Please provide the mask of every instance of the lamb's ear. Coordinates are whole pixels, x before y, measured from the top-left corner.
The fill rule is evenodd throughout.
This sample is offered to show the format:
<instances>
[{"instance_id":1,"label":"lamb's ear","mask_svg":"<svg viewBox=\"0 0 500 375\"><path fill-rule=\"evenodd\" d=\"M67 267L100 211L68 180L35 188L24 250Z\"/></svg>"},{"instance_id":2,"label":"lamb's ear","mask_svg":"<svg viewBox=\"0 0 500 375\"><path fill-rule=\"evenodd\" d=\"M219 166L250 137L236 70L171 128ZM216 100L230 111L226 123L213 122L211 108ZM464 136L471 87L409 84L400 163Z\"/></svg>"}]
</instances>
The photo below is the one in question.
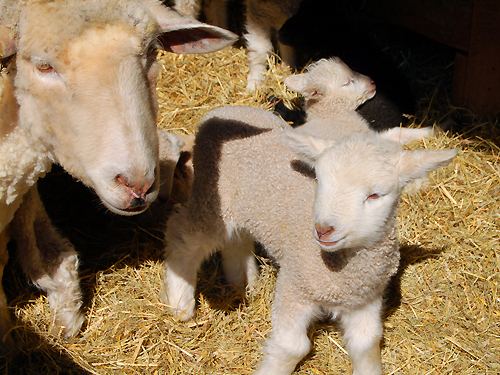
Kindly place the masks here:
<instances>
[{"instance_id":1,"label":"lamb's ear","mask_svg":"<svg viewBox=\"0 0 500 375\"><path fill-rule=\"evenodd\" d=\"M159 142L159 159L171 159L176 162L177 162L181 152L181 148L185 145L185 141L176 135L163 130L157 129L157 133Z\"/></svg>"},{"instance_id":2,"label":"lamb's ear","mask_svg":"<svg viewBox=\"0 0 500 375\"><path fill-rule=\"evenodd\" d=\"M192 18L180 14L174 10L159 3L157 4L149 4L148 8L154 15L161 28L162 32L158 39L162 48L166 51L182 54L203 53L208 53L217 51L227 46L231 45L238 39L237 35L222 28L202 23Z\"/></svg>"},{"instance_id":3,"label":"lamb's ear","mask_svg":"<svg viewBox=\"0 0 500 375\"><path fill-rule=\"evenodd\" d=\"M402 151L397 162L397 168L401 182L405 185L410 181L425 178L427 174L439 168L447 166L457 154L456 150L431 151L421 150L417 150L415 151Z\"/></svg>"},{"instance_id":4,"label":"lamb's ear","mask_svg":"<svg viewBox=\"0 0 500 375\"><path fill-rule=\"evenodd\" d=\"M381 138L387 139L399 142L402 144L410 143L411 142L421 140L424 138L428 138L436 134L432 127L428 127L417 129L412 129L401 127L396 128L392 128L380 133Z\"/></svg>"},{"instance_id":5,"label":"lamb's ear","mask_svg":"<svg viewBox=\"0 0 500 375\"><path fill-rule=\"evenodd\" d=\"M335 144L334 141L313 137L299 133L293 130L284 130L281 135L281 143L290 150L298 155L299 158L313 167L319 155L327 148Z\"/></svg>"},{"instance_id":6,"label":"lamb's ear","mask_svg":"<svg viewBox=\"0 0 500 375\"><path fill-rule=\"evenodd\" d=\"M284 83L290 90L301 93L305 98L310 99L316 99L324 95L326 89L325 85L319 84L311 84L308 82L307 73L305 74L298 74L289 76L284 79Z\"/></svg>"},{"instance_id":7,"label":"lamb's ear","mask_svg":"<svg viewBox=\"0 0 500 375\"><path fill-rule=\"evenodd\" d=\"M290 90L297 92L301 92L304 88L306 86L307 80L306 74L294 74L296 75L291 75L285 78L283 82Z\"/></svg>"}]
</instances>

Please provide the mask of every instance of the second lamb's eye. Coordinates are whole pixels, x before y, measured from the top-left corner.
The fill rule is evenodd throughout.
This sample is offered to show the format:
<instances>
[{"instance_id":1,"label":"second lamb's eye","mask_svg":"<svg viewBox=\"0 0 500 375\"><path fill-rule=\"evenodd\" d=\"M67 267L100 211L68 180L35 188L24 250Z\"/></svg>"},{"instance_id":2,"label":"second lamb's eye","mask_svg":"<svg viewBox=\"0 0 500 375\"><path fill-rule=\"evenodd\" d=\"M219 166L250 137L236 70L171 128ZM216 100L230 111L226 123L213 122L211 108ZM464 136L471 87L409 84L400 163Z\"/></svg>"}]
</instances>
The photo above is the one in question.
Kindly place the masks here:
<instances>
[{"instance_id":1,"label":"second lamb's eye","mask_svg":"<svg viewBox=\"0 0 500 375\"><path fill-rule=\"evenodd\" d=\"M365 199L368 200L372 200L380 198L382 195L378 193L374 193L370 195Z\"/></svg>"},{"instance_id":2,"label":"second lamb's eye","mask_svg":"<svg viewBox=\"0 0 500 375\"><path fill-rule=\"evenodd\" d=\"M352 77L349 81L342 85L344 87L350 86L349 85L354 83L354 79Z\"/></svg>"}]
</instances>

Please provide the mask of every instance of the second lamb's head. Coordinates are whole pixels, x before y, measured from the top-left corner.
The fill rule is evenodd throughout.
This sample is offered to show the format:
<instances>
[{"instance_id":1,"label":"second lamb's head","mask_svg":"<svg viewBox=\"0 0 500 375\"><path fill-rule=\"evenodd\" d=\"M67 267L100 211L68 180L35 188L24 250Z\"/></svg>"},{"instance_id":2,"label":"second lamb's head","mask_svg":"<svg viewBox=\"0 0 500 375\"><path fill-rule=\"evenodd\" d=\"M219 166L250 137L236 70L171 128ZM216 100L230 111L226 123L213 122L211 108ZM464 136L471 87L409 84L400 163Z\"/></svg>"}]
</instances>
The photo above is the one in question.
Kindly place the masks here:
<instances>
[{"instance_id":1,"label":"second lamb's head","mask_svg":"<svg viewBox=\"0 0 500 375\"><path fill-rule=\"evenodd\" d=\"M371 78L351 70L343 61L338 58L332 58L328 59L322 59L317 62L310 65L305 73L301 74L292 75L284 79L285 85L290 89L303 95L306 101L306 105L316 102L323 102L327 105L333 105L338 109L343 109L349 111L354 110L366 101L372 98L376 92L376 88L375 84Z\"/></svg>"},{"instance_id":2,"label":"second lamb's head","mask_svg":"<svg viewBox=\"0 0 500 375\"><path fill-rule=\"evenodd\" d=\"M456 150L434 151L420 150L406 151L399 142L397 132L393 131L377 134L354 135L341 141L320 139L290 131L284 131L282 137L283 144L296 154L305 162L315 168L317 183L316 197L314 205L314 222L313 235L323 250L332 251L349 248L351 249L370 248L384 239L396 223L397 206L402 189L411 181L424 178L429 172L449 164L456 154Z\"/></svg>"}]
</instances>

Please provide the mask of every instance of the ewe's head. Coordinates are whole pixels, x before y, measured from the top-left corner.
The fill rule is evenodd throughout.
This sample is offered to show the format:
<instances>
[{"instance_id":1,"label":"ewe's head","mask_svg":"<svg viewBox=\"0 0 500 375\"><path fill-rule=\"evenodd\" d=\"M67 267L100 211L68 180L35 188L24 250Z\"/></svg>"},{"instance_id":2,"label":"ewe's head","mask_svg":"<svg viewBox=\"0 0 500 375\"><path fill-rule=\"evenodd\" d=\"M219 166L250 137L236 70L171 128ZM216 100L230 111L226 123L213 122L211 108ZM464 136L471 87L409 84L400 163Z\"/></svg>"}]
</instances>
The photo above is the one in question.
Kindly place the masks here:
<instances>
[{"instance_id":1,"label":"ewe's head","mask_svg":"<svg viewBox=\"0 0 500 375\"><path fill-rule=\"evenodd\" d=\"M323 59L309 66L306 73L290 76L285 78L284 82L287 87L292 90L301 93L305 98L307 102L325 102L325 105L332 105L336 107L340 110L354 110L366 101L372 98L375 94L375 85L371 78L352 71L344 62L337 58Z\"/></svg>"},{"instance_id":2,"label":"ewe's head","mask_svg":"<svg viewBox=\"0 0 500 375\"><path fill-rule=\"evenodd\" d=\"M45 144L54 157L67 171L95 190L109 209L120 214L134 214L144 211L158 194L158 142L156 130L156 77L159 70L155 53L159 48L179 53L213 52L235 41L234 34L181 16L154 0L53 0L27 0L18 13L20 21L12 20L8 25L20 25L0 32L0 45L3 58L8 53L17 53L15 83L17 100L20 105L20 123ZM7 23L0 14L0 21Z\"/></svg>"},{"instance_id":3,"label":"ewe's head","mask_svg":"<svg viewBox=\"0 0 500 375\"><path fill-rule=\"evenodd\" d=\"M407 183L413 180L423 178L430 172L438 168L446 166L456 154L455 150L437 151L407 151L387 133L368 135L357 135L339 142L315 138L290 131L284 131L282 138L283 143L291 150L316 169L317 187L314 209L315 226L313 230L314 236L322 248L327 251L334 251L341 248L368 248L379 242L395 224L395 219L398 201L401 192Z\"/></svg>"}]
</instances>

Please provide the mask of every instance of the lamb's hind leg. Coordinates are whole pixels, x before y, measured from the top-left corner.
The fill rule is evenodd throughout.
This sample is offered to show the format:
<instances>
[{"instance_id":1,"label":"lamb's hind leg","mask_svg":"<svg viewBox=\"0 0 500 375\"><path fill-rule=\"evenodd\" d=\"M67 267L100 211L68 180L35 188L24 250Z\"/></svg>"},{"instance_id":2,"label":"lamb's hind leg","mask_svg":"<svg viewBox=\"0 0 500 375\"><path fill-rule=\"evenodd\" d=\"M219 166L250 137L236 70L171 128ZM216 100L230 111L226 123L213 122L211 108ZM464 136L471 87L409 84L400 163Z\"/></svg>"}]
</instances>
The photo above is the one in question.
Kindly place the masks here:
<instances>
[{"instance_id":1,"label":"lamb's hind leg","mask_svg":"<svg viewBox=\"0 0 500 375\"><path fill-rule=\"evenodd\" d=\"M342 315L340 320L344 333L344 339L346 343L346 349L351 358L353 366L353 375L377 375L382 374L380 346L380 341L383 333L383 329L381 319L381 310L382 304L381 299L378 299L360 309L347 314Z\"/></svg>"},{"instance_id":2,"label":"lamb's hind leg","mask_svg":"<svg viewBox=\"0 0 500 375\"><path fill-rule=\"evenodd\" d=\"M44 208L35 185L23 198L23 203L17 211L11 226L13 236L17 244L17 250L22 267L35 284L48 294L50 307L55 310L55 319L53 332L58 333L61 329L64 337L69 338L77 333L84 321L84 317L81 311L82 300L78 275L78 258L75 250L68 240L62 237L53 226Z\"/></svg>"},{"instance_id":3,"label":"lamb's hind leg","mask_svg":"<svg viewBox=\"0 0 500 375\"><path fill-rule=\"evenodd\" d=\"M298 293L294 293L293 288L293 283L289 281L285 281L278 275L274 304L273 303L272 322L273 330L265 348L266 353L255 375L288 375L292 373L299 362L309 351L311 344L307 334L311 322L316 318L319 313L319 307L304 300Z\"/></svg>"},{"instance_id":4,"label":"lamb's hind leg","mask_svg":"<svg viewBox=\"0 0 500 375\"><path fill-rule=\"evenodd\" d=\"M190 230L193 226L188 223L186 208L183 207L169 219L167 226L166 239L167 245L164 264L165 271L163 288L161 294L161 299L173 312L176 317L184 321L191 319L195 314L195 301L194 297L196 285L197 273L204 259L210 255L222 243L214 242L212 237L198 231Z\"/></svg>"},{"instance_id":5,"label":"lamb's hind leg","mask_svg":"<svg viewBox=\"0 0 500 375\"><path fill-rule=\"evenodd\" d=\"M252 291L259 273L258 267L254 253L254 242L252 237L246 232L242 232L232 236L222 249L222 262L225 275L227 281L232 284L241 287L247 286L248 291Z\"/></svg>"}]
</instances>

